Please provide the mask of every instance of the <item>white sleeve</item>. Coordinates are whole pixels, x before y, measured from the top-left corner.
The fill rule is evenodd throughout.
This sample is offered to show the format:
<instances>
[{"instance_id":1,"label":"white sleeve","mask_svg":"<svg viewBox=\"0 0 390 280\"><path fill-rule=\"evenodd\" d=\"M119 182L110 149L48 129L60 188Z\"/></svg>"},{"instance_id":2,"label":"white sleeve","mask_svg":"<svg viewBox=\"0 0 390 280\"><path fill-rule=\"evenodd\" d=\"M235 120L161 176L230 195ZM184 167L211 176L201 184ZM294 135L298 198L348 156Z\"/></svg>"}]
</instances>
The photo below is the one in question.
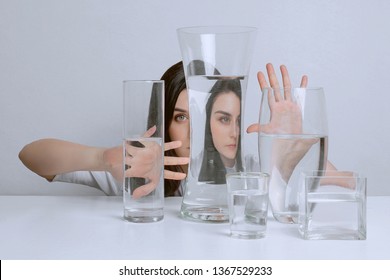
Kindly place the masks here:
<instances>
[{"instance_id":1,"label":"white sleeve","mask_svg":"<svg viewBox=\"0 0 390 280\"><path fill-rule=\"evenodd\" d=\"M287 184L282 177L281 173L279 172L278 168L274 167L273 166L272 172L271 170L269 185L269 190L273 190L269 192L269 197L272 204L272 209L276 212L282 212L285 210L284 209L288 208L288 202L285 197L289 197L288 193Z\"/></svg>"},{"instance_id":2,"label":"white sleeve","mask_svg":"<svg viewBox=\"0 0 390 280\"><path fill-rule=\"evenodd\" d=\"M53 182L57 181L58 182L63 182L80 184L85 185L96 188L102 191L107 195L111 196L122 195L122 188L121 183L116 180L109 172L99 171L76 171L74 172L59 174L54 177Z\"/></svg>"}]
</instances>

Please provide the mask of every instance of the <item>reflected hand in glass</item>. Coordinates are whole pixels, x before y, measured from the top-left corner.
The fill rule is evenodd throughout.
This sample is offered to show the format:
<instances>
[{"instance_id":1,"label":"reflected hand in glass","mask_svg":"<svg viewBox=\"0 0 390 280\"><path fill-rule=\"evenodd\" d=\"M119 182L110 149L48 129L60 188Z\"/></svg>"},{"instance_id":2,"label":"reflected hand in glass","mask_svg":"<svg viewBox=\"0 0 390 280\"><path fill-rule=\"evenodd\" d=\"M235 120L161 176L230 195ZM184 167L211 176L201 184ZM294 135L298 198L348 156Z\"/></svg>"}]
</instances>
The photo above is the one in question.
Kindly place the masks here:
<instances>
[{"instance_id":1,"label":"reflected hand in glass","mask_svg":"<svg viewBox=\"0 0 390 280\"><path fill-rule=\"evenodd\" d=\"M134 189L131 196L136 199L146 195L153 191L157 186L160 180L161 175L162 157L162 149L161 144L149 137L153 135L156 130L155 125L145 133L143 140L137 141L126 141L125 148L125 163L126 167L125 173L125 177L145 178L145 184ZM151 141L145 141L149 139Z\"/></svg>"},{"instance_id":2,"label":"reflected hand in glass","mask_svg":"<svg viewBox=\"0 0 390 280\"><path fill-rule=\"evenodd\" d=\"M123 176L124 171L123 168L123 163L124 159L123 154L123 145L115 147L104 149L103 156L103 161L105 165L105 170L111 173L118 182L122 182L124 177ZM189 160L188 156L184 157L164 156L164 166L184 165L188 164ZM164 179L177 180L183 180L186 176L186 174L181 172L175 172L170 170L164 169ZM164 144L164 150L167 151L177 149L182 146L182 141L172 141ZM127 173L127 177L133 176L132 173ZM141 159L140 154L138 154L138 158ZM147 191L141 193L147 194ZM147 178L143 176L139 176L139 177ZM154 155L157 156L157 153Z\"/></svg>"}]
</instances>

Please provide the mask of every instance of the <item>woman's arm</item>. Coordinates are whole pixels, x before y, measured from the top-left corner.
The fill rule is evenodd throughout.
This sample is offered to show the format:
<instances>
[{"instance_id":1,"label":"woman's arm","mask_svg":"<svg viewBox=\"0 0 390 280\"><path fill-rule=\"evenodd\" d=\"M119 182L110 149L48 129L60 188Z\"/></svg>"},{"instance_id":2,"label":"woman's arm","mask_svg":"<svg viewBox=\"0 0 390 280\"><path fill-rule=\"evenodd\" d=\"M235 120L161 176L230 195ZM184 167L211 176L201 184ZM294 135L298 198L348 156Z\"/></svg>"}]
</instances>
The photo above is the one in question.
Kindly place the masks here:
<instances>
[{"instance_id":1,"label":"woman's arm","mask_svg":"<svg viewBox=\"0 0 390 280\"><path fill-rule=\"evenodd\" d=\"M19 156L20 159L27 168L50 181L58 174L76 171L103 171L107 169L107 166L105 165L103 156L106 149L102 148L88 146L62 140L56 139L42 139L33 142L27 145L20 151Z\"/></svg>"},{"instance_id":2,"label":"woman's arm","mask_svg":"<svg viewBox=\"0 0 390 280\"><path fill-rule=\"evenodd\" d=\"M42 139L33 142L25 146L19 153L19 157L25 166L40 176L52 181L55 176L59 174L76 171L104 171L109 172L120 182L123 177L123 150L122 146L107 148L94 147L57 139ZM189 158L179 157L164 157L164 165L184 165L189 163ZM164 179L181 180L185 178L187 174L165 170L164 173ZM164 145L165 150L175 149L181 146L181 141L172 141Z\"/></svg>"}]
</instances>

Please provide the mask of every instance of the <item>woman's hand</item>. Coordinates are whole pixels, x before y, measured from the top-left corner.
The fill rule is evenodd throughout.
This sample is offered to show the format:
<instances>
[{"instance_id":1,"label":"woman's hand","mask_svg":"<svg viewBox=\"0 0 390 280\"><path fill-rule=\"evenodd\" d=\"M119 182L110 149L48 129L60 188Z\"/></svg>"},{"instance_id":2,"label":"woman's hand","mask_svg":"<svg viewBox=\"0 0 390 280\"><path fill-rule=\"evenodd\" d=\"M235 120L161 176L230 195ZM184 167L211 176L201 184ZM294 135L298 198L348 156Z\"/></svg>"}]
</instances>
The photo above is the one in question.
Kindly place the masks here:
<instances>
[{"instance_id":1,"label":"woman's hand","mask_svg":"<svg viewBox=\"0 0 390 280\"><path fill-rule=\"evenodd\" d=\"M145 178L145 184L140 186L135 184L132 195L136 199L146 195L153 191L159 183L161 178L162 169L163 153L161 145L159 143L148 141L126 141L124 145L125 157L125 172L124 176L127 178Z\"/></svg>"},{"instance_id":2,"label":"woman's hand","mask_svg":"<svg viewBox=\"0 0 390 280\"><path fill-rule=\"evenodd\" d=\"M126 143L125 148L126 154L125 165L128 167L125 172L125 177L134 177L146 179L146 184L139 187L134 190L132 196L136 199L146 195L153 191L157 186L160 180L161 174L161 166L162 150L160 145L154 142L147 142L139 141L145 147L135 147ZM189 159L187 158L164 157L164 165L179 165L188 164ZM173 172L168 170L164 170L164 178L168 179L181 180L185 178L186 174L177 172ZM174 149L181 146L181 141L175 141L164 144L166 150Z\"/></svg>"},{"instance_id":3,"label":"woman's hand","mask_svg":"<svg viewBox=\"0 0 390 280\"><path fill-rule=\"evenodd\" d=\"M258 132L262 132L270 134L273 133L296 134L300 133L302 129L301 108L300 110L299 105L292 100L291 91L286 91L284 97L277 90L273 96L271 90L268 94L268 99L271 112L271 118L269 123L260 127L259 124L252 124L247 129L247 133ZM280 88L273 66L270 62L266 67L271 88ZM286 66L283 65L279 68L282 74L283 88L291 89L291 84L289 75ZM269 87L269 86L264 74L260 71L257 75L258 80L261 90ZM300 87L306 87L309 79L304 75L301 80Z\"/></svg>"},{"instance_id":4,"label":"woman's hand","mask_svg":"<svg viewBox=\"0 0 390 280\"><path fill-rule=\"evenodd\" d=\"M117 181L122 181L123 177L123 147L121 146L105 149L103 153L103 159L105 167L105 171L110 172ZM173 165L186 165L190 161L188 157L172 157L164 156L164 166ZM168 170L164 170L164 178L174 180L184 180L187 174L179 172L175 172ZM178 148L182 145L181 141L174 141L165 143L164 147L166 151Z\"/></svg>"},{"instance_id":5,"label":"woman's hand","mask_svg":"<svg viewBox=\"0 0 390 280\"><path fill-rule=\"evenodd\" d=\"M128 167L125 172L125 177L132 177L143 178L147 180L146 184L134 190L133 195L134 198L138 198L146 195L153 191L157 186L159 182L161 174L161 159L162 153L161 146L154 142L145 141L141 141L136 145L131 145L130 143L126 143L124 148L126 154L125 163ZM123 147L113 147L115 148L106 149L103 154L103 159L106 171L110 172L118 181L122 181L123 177ZM184 165L189 163L189 158L183 157L164 157L164 165ZM185 173L175 172L168 170L164 170L164 179L181 180L187 176ZM182 145L181 141L174 141L165 143L164 150L166 151L178 148ZM144 137L148 138L156 131L154 126L145 133Z\"/></svg>"},{"instance_id":6,"label":"woman's hand","mask_svg":"<svg viewBox=\"0 0 390 280\"><path fill-rule=\"evenodd\" d=\"M185 165L189 164L191 158L187 157L180 157L164 156L164 166L181 165ZM176 180L181 180L185 179L187 175L186 173L176 172L169 170L164 170L164 177L165 179ZM169 142L165 143L164 148L165 151L173 150L178 148L182 146L182 142L180 141L171 141L173 142Z\"/></svg>"},{"instance_id":7,"label":"woman's hand","mask_svg":"<svg viewBox=\"0 0 390 280\"><path fill-rule=\"evenodd\" d=\"M247 133L258 132L269 134L302 134L302 113L299 104L293 100L291 89L291 84L289 75L287 69L283 64L280 68L283 82L283 88L280 87L272 64L267 64L266 68L270 84L273 90L268 91L268 104L270 108L271 115L269 123L265 125L253 124L247 128ZM279 139L273 144L272 161L272 165L277 167L284 181L288 181L292 173L296 166L315 142L310 139ZM269 87L264 74L260 71L257 76L261 90ZM306 87L308 82L307 76L302 76L300 87ZM278 89L284 90L284 96Z\"/></svg>"}]
</instances>

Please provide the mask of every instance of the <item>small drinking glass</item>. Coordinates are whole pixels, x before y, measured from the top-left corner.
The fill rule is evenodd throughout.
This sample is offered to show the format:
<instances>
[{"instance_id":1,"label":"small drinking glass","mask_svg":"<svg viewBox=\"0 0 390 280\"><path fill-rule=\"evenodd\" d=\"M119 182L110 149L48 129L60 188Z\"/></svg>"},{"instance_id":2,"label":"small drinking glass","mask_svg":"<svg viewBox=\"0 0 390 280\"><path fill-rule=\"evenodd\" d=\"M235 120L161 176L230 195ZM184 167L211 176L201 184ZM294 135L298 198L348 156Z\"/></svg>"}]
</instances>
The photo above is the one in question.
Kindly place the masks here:
<instances>
[{"instance_id":1,"label":"small drinking glass","mask_svg":"<svg viewBox=\"0 0 390 280\"><path fill-rule=\"evenodd\" d=\"M300 182L300 198L299 217L298 221L300 234L305 239L362 240L366 240L366 191L367 179L356 172L344 171L327 171L320 170L316 171L306 171L301 173Z\"/></svg>"},{"instance_id":2,"label":"small drinking glass","mask_svg":"<svg viewBox=\"0 0 390 280\"><path fill-rule=\"evenodd\" d=\"M262 238L265 236L267 224L268 206L268 174L257 172L238 172L236 173L230 173L226 175L228 194L228 201L230 228L231 236L236 238L251 239Z\"/></svg>"},{"instance_id":3,"label":"small drinking glass","mask_svg":"<svg viewBox=\"0 0 390 280\"><path fill-rule=\"evenodd\" d=\"M123 147L124 157L123 170L124 174L123 187L124 217L127 221L140 223L149 222L155 222L163 219L164 193L163 164L164 146L164 81L139 80L124 81L124 136Z\"/></svg>"}]
</instances>

